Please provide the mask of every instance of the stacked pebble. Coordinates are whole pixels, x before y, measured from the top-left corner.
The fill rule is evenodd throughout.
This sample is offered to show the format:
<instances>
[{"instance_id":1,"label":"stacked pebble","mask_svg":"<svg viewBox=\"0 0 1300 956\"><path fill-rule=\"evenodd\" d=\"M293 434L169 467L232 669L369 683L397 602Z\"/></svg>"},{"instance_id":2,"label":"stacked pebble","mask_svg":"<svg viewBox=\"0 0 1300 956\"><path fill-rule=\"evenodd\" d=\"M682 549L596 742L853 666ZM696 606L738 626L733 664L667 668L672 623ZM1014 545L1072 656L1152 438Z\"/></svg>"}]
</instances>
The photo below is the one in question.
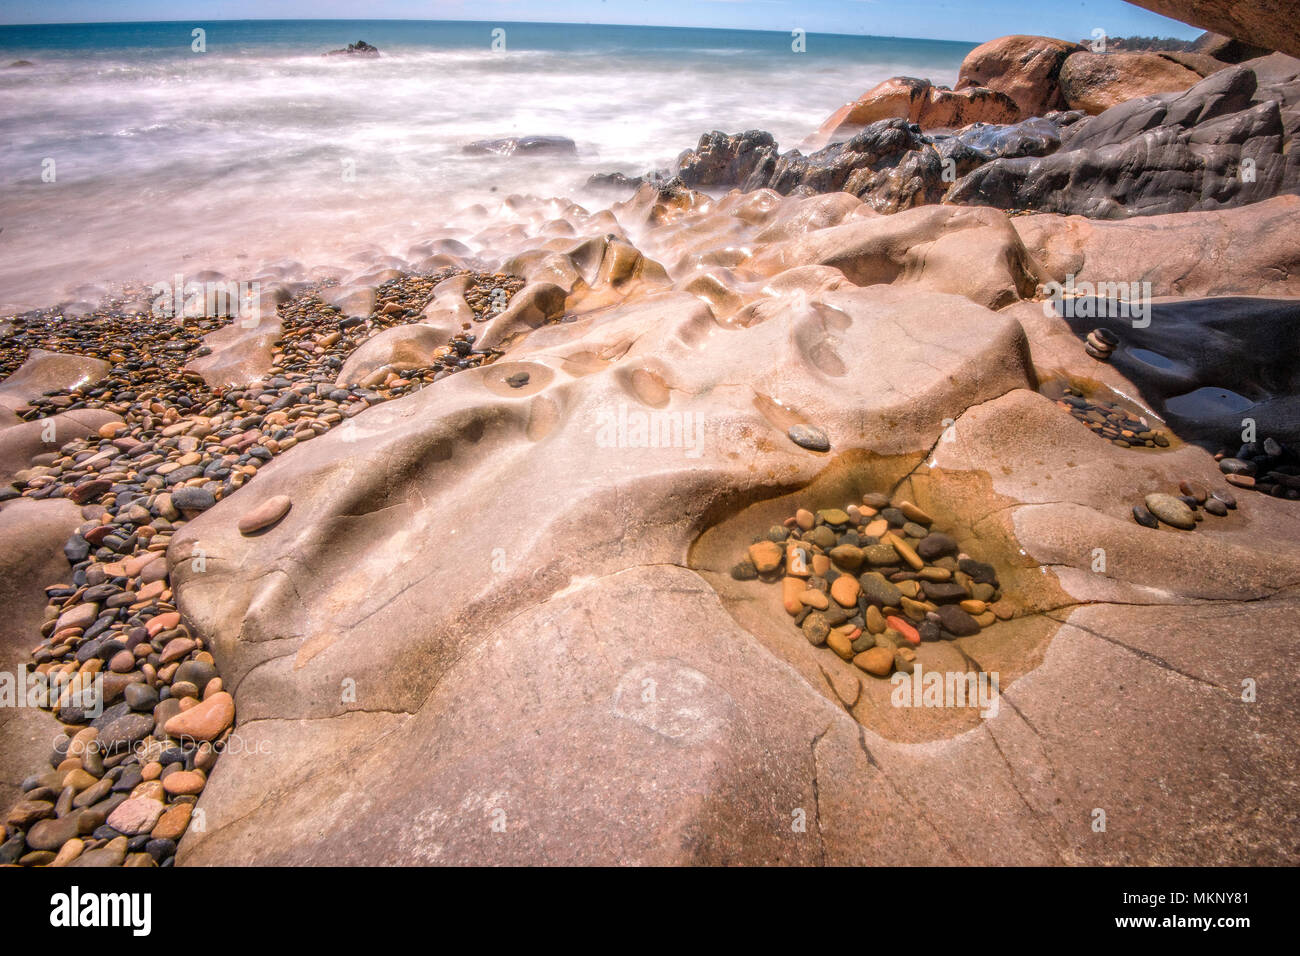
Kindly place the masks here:
<instances>
[{"instance_id":1,"label":"stacked pebble","mask_svg":"<svg viewBox=\"0 0 1300 956\"><path fill-rule=\"evenodd\" d=\"M1133 506L1133 519L1141 525L1155 529L1162 523L1181 530L1193 530L1203 519L1203 511L1217 517L1226 517L1229 510L1235 510L1237 506L1236 498L1225 489L1212 491L1202 484L1191 480L1182 480L1179 485L1179 494L1153 493L1145 496L1144 504Z\"/></svg>"},{"instance_id":2,"label":"stacked pebble","mask_svg":"<svg viewBox=\"0 0 1300 956\"><path fill-rule=\"evenodd\" d=\"M911 673L916 657L914 647L925 641L966 637L1012 615L1013 609L1002 597L994 568L961 552L957 540L932 528L933 519L909 500L893 502L884 494L868 493L858 505L812 512L803 508L750 544L747 557L732 568L732 576L739 580L781 581L784 607L812 645L826 647L868 673L887 678L895 669Z\"/></svg>"},{"instance_id":3,"label":"stacked pebble","mask_svg":"<svg viewBox=\"0 0 1300 956\"><path fill-rule=\"evenodd\" d=\"M1085 397L1075 388L1066 388L1061 398L1057 399L1056 404L1065 409L1074 417L1095 433L1120 447L1129 448L1141 448L1168 447L1170 443L1166 434L1150 426L1142 416L1135 418L1120 405Z\"/></svg>"},{"instance_id":4,"label":"stacked pebble","mask_svg":"<svg viewBox=\"0 0 1300 956\"><path fill-rule=\"evenodd\" d=\"M1252 442L1241 445L1231 456L1226 449L1215 456L1227 482L1241 488L1252 489L1275 497L1296 500L1300 499L1300 454L1272 438L1267 438L1262 442Z\"/></svg>"},{"instance_id":5,"label":"stacked pebble","mask_svg":"<svg viewBox=\"0 0 1300 956\"><path fill-rule=\"evenodd\" d=\"M30 420L75 408L106 408L125 420L105 425L94 439L72 441L38 459L0 497L68 498L81 506L85 522L65 545L72 580L48 587L46 619L28 671L65 681L64 693L49 704L66 731L56 740L48 769L24 780L22 800L7 813L0 836L0 864L169 866L208 776L234 726L235 709L202 638L190 633L173 602L164 553L176 529L240 487L275 455L323 433L376 402L398 397L458 370L493 361L496 353L473 350L473 336L458 333L434 367L390 376L372 389L335 387L336 372L353 348L383 328L417 319L444 274L398 277L380 287L374 312L367 319L346 319L309 290L279 308L284 338L274 346L273 370L264 382L241 389L211 389L181 366L203 348L200 335L223 324L219 319L186 324L109 309L74 322L44 312L14 319L0 362L6 374L21 365L30 347L101 356L114 364L104 381L34 401L21 417ZM523 285L514 277L470 273L481 292L475 313L498 306ZM242 515L238 530L250 535L274 525L290 509L289 499L276 495ZM102 676L104 711L91 720L73 691Z\"/></svg>"},{"instance_id":6,"label":"stacked pebble","mask_svg":"<svg viewBox=\"0 0 1300 956\"><path fill-rule=\"evenodd\" d=\"M1091 357L1099 361L1108 361L1119 342L1118 338L1111 330L1104 328L1096 328L1087 335L1085 342L1085 352Z\"/></svg>"}]
</instances>

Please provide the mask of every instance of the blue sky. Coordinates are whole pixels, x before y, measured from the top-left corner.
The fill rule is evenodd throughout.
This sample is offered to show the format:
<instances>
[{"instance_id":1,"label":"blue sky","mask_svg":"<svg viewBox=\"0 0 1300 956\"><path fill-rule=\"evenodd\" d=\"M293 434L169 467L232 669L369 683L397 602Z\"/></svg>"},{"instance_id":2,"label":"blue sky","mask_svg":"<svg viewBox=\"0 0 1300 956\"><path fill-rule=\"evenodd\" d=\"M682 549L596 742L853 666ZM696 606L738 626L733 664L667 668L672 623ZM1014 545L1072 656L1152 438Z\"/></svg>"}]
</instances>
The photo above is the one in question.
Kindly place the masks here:
<instances>
[{"instance_id":1,"label":"blue sky","mask_svg":"<svg viewBox=\"0 0 1300 956\"><path fill-rule=\"evenodd\" d=\"M1011 33L1039 34L1079 40L1098 26L1111 36L1139 34L1193 37L1202 32L1119 0L831 0L370 0L181 0L0 0L0 23L83 22L110 20L204 20L258 18L377 18L579 22L788 30L798 27L808 31L980 41Z\"/></svg>"}]
</instances>

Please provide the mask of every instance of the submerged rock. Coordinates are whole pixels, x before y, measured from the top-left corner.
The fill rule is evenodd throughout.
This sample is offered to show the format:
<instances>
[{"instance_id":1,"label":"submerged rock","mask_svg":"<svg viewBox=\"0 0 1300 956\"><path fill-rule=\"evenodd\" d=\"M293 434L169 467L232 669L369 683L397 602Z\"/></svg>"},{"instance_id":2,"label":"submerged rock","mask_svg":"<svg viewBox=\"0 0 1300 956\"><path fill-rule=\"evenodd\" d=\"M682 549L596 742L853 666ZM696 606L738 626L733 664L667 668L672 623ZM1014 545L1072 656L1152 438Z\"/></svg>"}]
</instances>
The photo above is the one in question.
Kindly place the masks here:
<instances>
[{"instance_id":1,"label":"submerged rock","mask_svg":"<svg viewBox=\"0 0 1300 956\"><path fill-rule=\"evenodd\" d=\"M359 40L354 43L350 43L347 47L328 51L325 55L329 56L334 55L348 55L355 56L376 57L380 55L380 51L377 48L363 40Z\"/></svg>"},{"instance_id":2,"label":"submerged rock","mask_svg":"<svg viewBox=\"0 0 1300 956\"><path fill-rule=\"evenodd\" d=\"M517 154L534 155L576 155L576 145L573 140L559 136L532 135L520 137L511 137L475 141L462 147L463 152L469 154L493 154L509 157Z\"/></svg>"}]
</instances>

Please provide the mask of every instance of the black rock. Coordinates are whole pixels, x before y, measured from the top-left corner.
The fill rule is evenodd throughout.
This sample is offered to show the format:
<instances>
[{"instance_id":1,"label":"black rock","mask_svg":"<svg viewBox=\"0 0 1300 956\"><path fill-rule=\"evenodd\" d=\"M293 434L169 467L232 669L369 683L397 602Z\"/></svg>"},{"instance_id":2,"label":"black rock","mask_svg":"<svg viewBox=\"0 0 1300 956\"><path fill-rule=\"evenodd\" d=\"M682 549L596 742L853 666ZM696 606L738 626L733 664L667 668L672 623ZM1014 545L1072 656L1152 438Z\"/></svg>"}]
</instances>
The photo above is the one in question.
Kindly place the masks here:
<instances>
[{"instance_id":1,"label":"black rock","mask_svg":"<svg viewBox=\"0 0 1300 956\"><path fill-rule=\"evenodd\" d=\"M479 140L462 147L462 152L470 154L494 154L507 157L519 154L576 155L576 145L573 140L558 136L531 135L520 137L509 137L492 140Z\"/></svg>"},{"instance_id":2,"label":"black rock","mask_svg":"<svg viewBox=\"0 0 1300 956\"><path fill-rule=\"evenodd\" d=\"M958 549L958 544L953 538L940 532L932 532L918 542L916 549L918 555L927 561L932 561L946 555L955 554Z\"/></svg>"},{"instance_id":3,"label":"black rock","mask_svg":"<svg viewBox=\"0 0 1300 956\"><path fill-rule=\"evenodd\" d=\"M956 637L971 636L980 632L980 627L973 617L956 605L940 605L938 611L941 621L942 628Z\"/></svg>"},{"instance_id":4,"label":"black rock","mask_svg":"<svg viewBox=\"0 0 1300 956\"><path fill-rule=\"evenodd\" d=\"M959 560L959 569L977 583L996 584L996 571L992 565L969 558Z\"/></svg>"},{"instance_id":5,"label":"black rock","mask_svg":"<svg viewBox=\"0 0 1300 956\"><path fill-rule=\"evenodd\" d=\"M144 846L144 851L148 853L156 862L160 864L174 856L177 848L175 841L167 838L149 839Z\"/></svg>"},{"instance_id":6,"label":"black rock","mask_svg":"<svg viewBox=\"0 0 1300 956\"><path fill-rule=\"evenodd\" d=\"M1159 523L1158 520L1148 509L1141 505L1135 505L1132 510L1135 521L1141 525L1150 528L1158 528Z\"/></svg>"}]
</instances>

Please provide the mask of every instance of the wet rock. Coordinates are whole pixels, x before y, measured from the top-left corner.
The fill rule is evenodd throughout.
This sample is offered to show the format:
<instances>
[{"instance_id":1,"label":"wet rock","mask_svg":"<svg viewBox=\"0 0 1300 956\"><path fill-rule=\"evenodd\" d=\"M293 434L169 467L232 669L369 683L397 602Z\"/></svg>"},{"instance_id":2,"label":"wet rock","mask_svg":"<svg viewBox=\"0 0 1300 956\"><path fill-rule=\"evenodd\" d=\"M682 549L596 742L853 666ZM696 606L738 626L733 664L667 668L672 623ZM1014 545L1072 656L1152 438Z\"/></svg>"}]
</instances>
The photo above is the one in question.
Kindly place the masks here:
<instances>
[{"instance_id":1,"label":"wet rock","mask_svg":"<svg viewBox=\"0 0 1300 956\"><path fill-rule=\"evenodd\" d=\"M270 527L282 519L289 511L292 505L291 499L285 495L275 495L268 498L260 504L247 512L239 519L237 526L240 533L244 535L251 535Z\"/></svg>"},{"instance_id":2,"label":"wet rock","mask_svg":"<svg viewBox=\"0 0 1300 956\"><path fill-rule=\"evenodd\" d=\"M1148 511L1162 522L1172 527L1184 530L1192 530L1196 524L1195 517L1190 507L1180 499L1171 495L1162 493L1153 493L1146 496L1144 503Z\"/></svg>"},{"instance_id":3,"label":"wet rock","mask_svg":"<svg viewBox=\"0 0 1300 956\"><path fill-rule=\"evenodd\" d=\"M829 439L823 430L819 427L807 424L797 424L790 427L788 431L788 436L795 444L813 451L824 452L829 451L830 447Z\"/></svg>"},{"instance_id":4,"label":"wet rock","mask_svg":"<svg viewBox=\"0 0 1300 956\"><path fill-rule=\"evenodd\" d=\"M508 137L499 139L479 140L466 145L461 149L464 153L477 155L492 154L505 157L517 155L542 155L571 156L576 154L576 145L573 140L564 137L545 135L532 135L520 137Z\"/></svg>"}]
</instances>

